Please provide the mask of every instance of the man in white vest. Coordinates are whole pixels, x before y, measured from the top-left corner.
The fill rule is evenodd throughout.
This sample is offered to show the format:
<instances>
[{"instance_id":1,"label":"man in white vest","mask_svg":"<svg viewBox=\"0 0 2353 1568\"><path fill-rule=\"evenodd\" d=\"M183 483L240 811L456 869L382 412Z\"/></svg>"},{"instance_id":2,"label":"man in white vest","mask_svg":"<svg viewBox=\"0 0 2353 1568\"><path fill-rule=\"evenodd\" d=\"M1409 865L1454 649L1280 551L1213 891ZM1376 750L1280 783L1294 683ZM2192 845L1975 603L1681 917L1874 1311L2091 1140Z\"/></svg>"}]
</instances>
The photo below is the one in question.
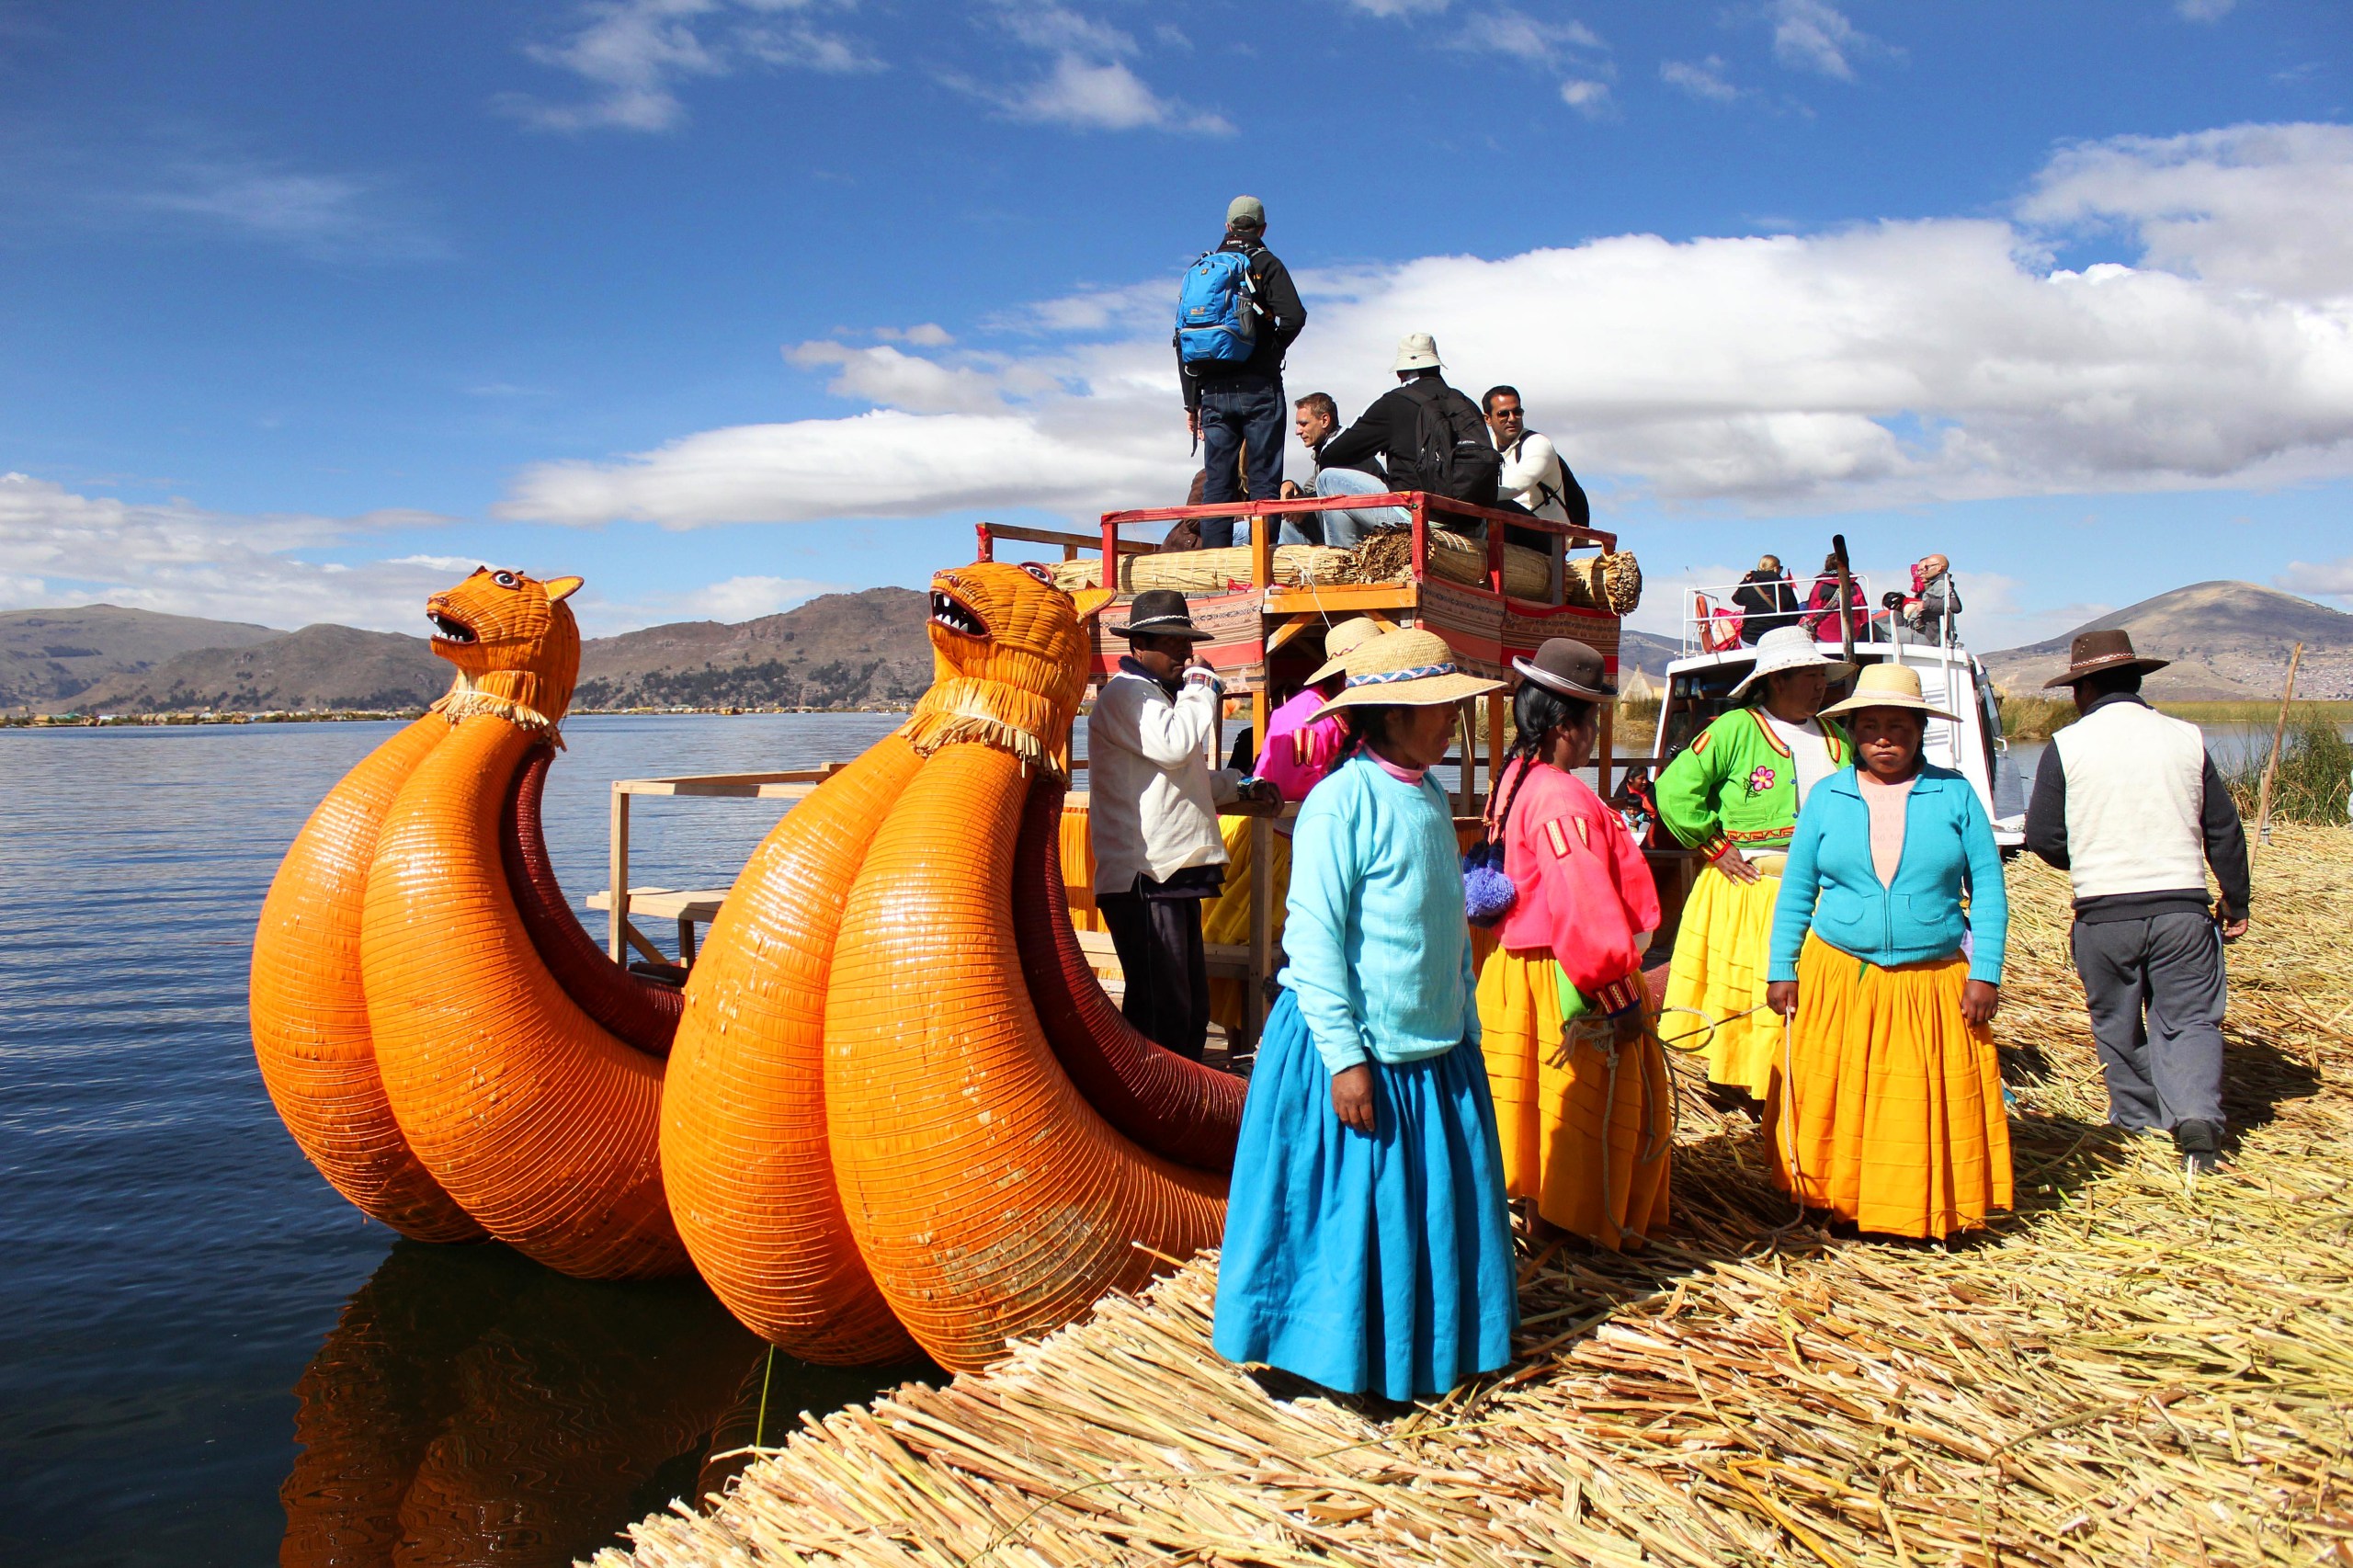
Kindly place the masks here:
<instances>
[{"instance_id":1,"label":"man in white vest","mask_svg":"<svg viewBox=\"0 0 2353 1568\"><path fill-rule=\"evenodd\" d=\"M2081 718L2058 732L2037 770L2027 824L2027 845L2047 861L2070 872L2075 898L2073 948L2107 1085L2111 1123L2139 1132L2170 1131L2189 1170L2209 1172L2220 1165L2222 1139L2222 1080L2225 986L2222 947L2247 930L2250 888L2246 845L2237 809L2195 725L2157 713L2139 696L2143 675L2169 662L2137 656L2125 631L2089 631L2074 639L2068 671L2045 685L2070 687ZM2221 891L2211 902L2206 872L2210 863Z\"/></svg>"}]
</instances>

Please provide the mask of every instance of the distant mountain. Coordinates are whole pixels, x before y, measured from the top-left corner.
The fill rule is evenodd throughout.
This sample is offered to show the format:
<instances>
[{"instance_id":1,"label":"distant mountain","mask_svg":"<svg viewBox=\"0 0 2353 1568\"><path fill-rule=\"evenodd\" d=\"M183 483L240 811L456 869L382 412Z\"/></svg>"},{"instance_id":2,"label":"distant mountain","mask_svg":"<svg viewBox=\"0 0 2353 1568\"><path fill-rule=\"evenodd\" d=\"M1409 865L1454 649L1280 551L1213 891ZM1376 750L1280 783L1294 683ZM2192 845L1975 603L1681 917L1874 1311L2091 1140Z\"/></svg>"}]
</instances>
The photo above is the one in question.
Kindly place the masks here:
<instances>
[{"instance_id":1,"label":"distant mountain","mask_svg":"<svg viewBox=\"0 0 2353 1568\"><path fill-rule=\"evenodd\" d=\"M0 614L0 709L63 711L96 681L111 675L142 673L172 657L201 649L227 649L255 645L285 635L268 627L172 615L100 604L73 608L17 610Z\"/></svg>"},{"instance_id":2,"label":"distant mountain","mask_svg":"<svg viewBox=\"0 0 2353 1568\"><path fill-rule=\"evenodd\" d=\"M1638 669L1655 681L1663 679L1669 662L1682 654L1678 641L1620 627L1619 655L1621 669Z\"/></svg>"},{"instance_id":3,"label":"distant mountain","mask_svg":"<svg viewBox=\"0 0 2353 1568\"><path fill-rule=\"evenodd\" d=\"M930 685L932 666L926 594L905 588L885 587L820 597L787 612L736 624L704 621L668 624L585 642L574 706L584 708L765 706L833 708L898 705L914 701Z\"/></svg>"},{"instance_id":4,"label":"distant mountain","mask_svg":"<svg viewBox=\"0 0 2353 1568\"><path fill-rule=\"evenodd\" d=\"M1983 656L1998 687L2020 694L2065 670L2071 640L2086 631L2120 628L2129 631L2137 652L2175 662L2147 677L2145 689L2154 698L2175 700L2277 699L2294 642L2305 643L2296 694L2310 699L2353 699L2353 616L2291 595L2241 581L2219 580L2184 586L2087 622L2055 639Z\"/></svg>"},{"instance_id":5,"label":"distant mountain","mask_svg":"<svg viewBox=\"0 0 2353 1568\"><path fill-rule=\"evenodd\" d=\"M182 653L142 672L106 676L74 699L74 707L92 712L252 711L333 710L377 710L420 707L436 699L450 686L454 671L420 638L320 623L291 633L269 633L270 640L244 647L216 647Z\"/></svg>"}]
</instances>

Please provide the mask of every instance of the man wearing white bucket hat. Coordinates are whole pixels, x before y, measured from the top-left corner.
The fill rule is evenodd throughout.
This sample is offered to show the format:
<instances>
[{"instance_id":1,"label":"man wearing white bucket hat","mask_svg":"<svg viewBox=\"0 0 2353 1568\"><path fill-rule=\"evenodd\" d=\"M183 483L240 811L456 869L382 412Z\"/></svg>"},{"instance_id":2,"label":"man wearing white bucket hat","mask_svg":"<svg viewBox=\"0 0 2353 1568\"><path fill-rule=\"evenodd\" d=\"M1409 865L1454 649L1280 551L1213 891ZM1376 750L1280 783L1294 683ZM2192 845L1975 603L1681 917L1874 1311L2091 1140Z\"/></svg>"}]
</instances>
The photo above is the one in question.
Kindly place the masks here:
<instances>
[{"instance_id":1,"label":"man wearing white bucket hat","mask_svg":"<svg viewBox=\"0 0 2353 1568\"><path fill-rule=\"evenodd\" d=\"M1664 998L1667 1009L1681 1009L1672 1032L1691 1032L1713 1025L1706 1051L1711 1083L1763 1099L1779 1056L1779 1030L1764 1011L1772 915L1781 865L1802 801L1816 783L1849 764L1852 753L1840 728L1818 717L1830 680L1850 675L1854 666L1822 655L1802 628L1780 626L1756 643L1755 665L1730 694L1751 703L1721 715L1660 773L1654 789L1660 820L1679 841L1709 857L1684 907Z\"/></svg>"},{"instance_id":2,"label":"man wearing white bucket hat","mask_svg":"<svg viewBox=\"0 0 2353 1568\"><path fill-rule=\"evenodd\" d=\"M1327 439L1318 453L1318 462L1331 469L1359 469L1377 457L1383 462L1390 487L1397 491L1423 491L1490 506L1495 503L1502 465L1475 403L1445 381L1437 345L1429 333L1413 333L1402 338L1392 368L1400 384L1375 401L1352 426ZM1461 530L1461 518L1433 513L1433 524ZM1326 542L1337 542L1327 528Z\"/></svg>"}]
</instances>

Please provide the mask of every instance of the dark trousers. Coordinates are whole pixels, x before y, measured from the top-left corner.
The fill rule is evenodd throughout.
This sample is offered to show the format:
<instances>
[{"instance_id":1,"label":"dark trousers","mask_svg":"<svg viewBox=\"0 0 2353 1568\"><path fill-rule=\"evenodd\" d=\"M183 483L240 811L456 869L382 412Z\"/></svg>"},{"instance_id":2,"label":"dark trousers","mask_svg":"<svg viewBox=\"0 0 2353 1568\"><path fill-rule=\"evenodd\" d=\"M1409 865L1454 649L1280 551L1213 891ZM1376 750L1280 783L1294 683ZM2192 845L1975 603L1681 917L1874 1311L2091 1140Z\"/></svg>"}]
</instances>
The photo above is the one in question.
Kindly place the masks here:
<instances>
[{"instance_id":1,"label":"dark trousers","mask_svg":"<svg viewBox=\"0 0 2353 1568\"><path fill-rule=\"evenodd\" d=\"M1252 376L1203 382L1199 392L1199 415L1204 463L1203 505L1241 501L1237 482L1240 464L1246 455L1249 499L1272 501L1278 497L1282 478L1285 429L1283 390L1280 381ZM1202 517L1200 531L1202 548L1224 548L1233 544L1234 517Z\"/></svg>"},{"instance_id":2,"label":"dark trousers","mask_svg":"<svg viewBox=\"0 0 2353 1568\"><path fill-rule=\"evenodd\" d=\"M1199 898L1147 896L1132 893L1097 893L1097 903L1112 937L1124 976L1123 1017L1143 1036L1175 1052L1196 1062L1203 1059L1210 1017L1210 1000Z\"/></svg>"},{"instance_id":3,"label":"dark trousers","mask_svg":"<svg viewBox=\"0 0 2353 1568\"><path fill-rule=\"evenodd\" d=\"M2216 927L2207 915L2183 911L2141 919L2075 923L2071 940L2109 1097L2111 1123L2132 1130L2170 1130L2185 1120L2222 1121L2222 1023L2226 991L2224 966Z\"/></svg>"}]
</instances>

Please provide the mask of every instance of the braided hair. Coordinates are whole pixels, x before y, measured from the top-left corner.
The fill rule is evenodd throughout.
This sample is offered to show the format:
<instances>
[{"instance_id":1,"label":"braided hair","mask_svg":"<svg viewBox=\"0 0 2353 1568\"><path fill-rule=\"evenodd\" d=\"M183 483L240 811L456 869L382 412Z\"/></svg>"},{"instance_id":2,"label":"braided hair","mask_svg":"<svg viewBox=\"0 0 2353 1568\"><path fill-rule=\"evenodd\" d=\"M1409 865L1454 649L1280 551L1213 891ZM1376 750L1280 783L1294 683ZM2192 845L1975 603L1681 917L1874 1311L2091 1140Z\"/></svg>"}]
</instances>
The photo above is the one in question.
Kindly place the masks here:
<instances>
[{"instance_id":1,"label":"braided hair","mask_svg":"<svg viewBox=\"0 0 2353 1568\"><path fill-rule=\"evenodd\" d=\"M1537 764L1547 736L1555 729L1580 727L1594 714L1597 705L1594 701L1568 697L1531 680L1523 679L1512 699L1516 735L1505 754L1504 766L1507 772L1516 758L1520 766L1491 829L1491 836L1501 842L1519 790Z\"/></svg>"}]
</instances>

